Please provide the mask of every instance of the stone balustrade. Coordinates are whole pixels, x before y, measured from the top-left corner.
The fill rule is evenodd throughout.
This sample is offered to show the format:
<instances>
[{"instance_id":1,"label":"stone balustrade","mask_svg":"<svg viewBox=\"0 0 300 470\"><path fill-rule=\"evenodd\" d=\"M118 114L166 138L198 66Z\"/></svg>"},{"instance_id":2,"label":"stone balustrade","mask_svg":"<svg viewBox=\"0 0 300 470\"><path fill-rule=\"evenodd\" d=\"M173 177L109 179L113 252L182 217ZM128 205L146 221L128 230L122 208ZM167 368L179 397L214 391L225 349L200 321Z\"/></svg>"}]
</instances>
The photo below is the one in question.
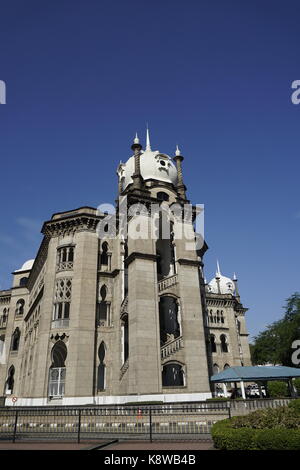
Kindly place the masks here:
<instances>
[{"instance_id":1,"label":"stone balustrade","mask_svg":"<svg viewBox=\"0 0 300 470\"><path fill-rule=\"evenodd\" d=\"M183 339L181 335L180 337L178 337L166 344L161 347L161 359L165 359L166 358L183 348Z\"/></svg>"},{"instance_id":2,"label":"stone balustrade","mask_svg":"<svg viewBox=\"0 0 300 470\"><path fill-rule=\"evenodd\" d=\"M158 282L158 288L159 292L161 292L166 289L178 283L178 277L176 273L175 275L168 277Z\"/></svg>"}]
</instances>

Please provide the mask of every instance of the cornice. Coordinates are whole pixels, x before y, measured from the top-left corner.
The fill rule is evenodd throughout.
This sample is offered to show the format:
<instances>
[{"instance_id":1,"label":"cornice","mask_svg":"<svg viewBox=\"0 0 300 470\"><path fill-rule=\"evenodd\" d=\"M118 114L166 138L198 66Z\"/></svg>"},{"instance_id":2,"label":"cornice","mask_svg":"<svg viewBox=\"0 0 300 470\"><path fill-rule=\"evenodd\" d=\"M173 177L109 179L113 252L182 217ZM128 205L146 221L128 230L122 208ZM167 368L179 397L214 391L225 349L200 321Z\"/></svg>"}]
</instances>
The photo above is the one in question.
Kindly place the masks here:
<instances>
[{"instance_id":1,"label":"cornice","mask_svg":"<svg viewBox=\"0 0 300 470\"><path fill-rule=\"evenodd\" d=\"M127 267L136 259L142 259L146 260L157 261L158 257L158 256L154 254L150 254L138 252L132 252L125 260L125 266Z\"/></svg>"},{"instance_id":2,"label":"cornice","mask_svg":"<svg viewBox=\"0 0 300 470\"><path fill-rule=\"evenodd\" d=\"M181 258L177 260L179 264L183 265L194 266L198 267L202 265L202 262L198 260L184 259L186 258Z\"/></svg>"},{"instance_id":3,"label":"cornice","mask_svg":"<svg viewBox=\"0 0 300 470\"><path fill-rule=\"evenodd\" d=\"M42 233L46 234L53 237L63 234L68 234L73 233L77 231L91 231L95 233L98 222L105 216L96 215L85 213L79 213L79 214L67 216L60 219L51 220L45 222L42 229Z\"/></svg>"}]
</instances>

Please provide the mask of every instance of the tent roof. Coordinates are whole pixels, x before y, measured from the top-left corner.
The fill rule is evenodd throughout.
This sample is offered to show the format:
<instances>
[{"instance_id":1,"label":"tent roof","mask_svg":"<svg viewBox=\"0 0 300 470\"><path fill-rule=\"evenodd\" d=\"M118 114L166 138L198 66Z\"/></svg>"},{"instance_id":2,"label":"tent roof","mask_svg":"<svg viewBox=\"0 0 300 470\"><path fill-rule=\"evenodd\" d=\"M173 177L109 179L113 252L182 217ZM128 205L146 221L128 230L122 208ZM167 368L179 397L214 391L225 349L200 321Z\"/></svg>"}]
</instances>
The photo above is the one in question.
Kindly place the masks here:
<instances>
[{"instance_id":1,"label":"tent roof","mask_svg":"<svg viewBox=\"0 0 300 470\"><path fill-rule=\"evenodd\" d=\"M216 383L242 381L251 381L285 379L296 377L300 377L300 368L296 368L281 366L238 366L228 368L221 372L212 376L211 381Z\"/></svg>"}]
</instances>

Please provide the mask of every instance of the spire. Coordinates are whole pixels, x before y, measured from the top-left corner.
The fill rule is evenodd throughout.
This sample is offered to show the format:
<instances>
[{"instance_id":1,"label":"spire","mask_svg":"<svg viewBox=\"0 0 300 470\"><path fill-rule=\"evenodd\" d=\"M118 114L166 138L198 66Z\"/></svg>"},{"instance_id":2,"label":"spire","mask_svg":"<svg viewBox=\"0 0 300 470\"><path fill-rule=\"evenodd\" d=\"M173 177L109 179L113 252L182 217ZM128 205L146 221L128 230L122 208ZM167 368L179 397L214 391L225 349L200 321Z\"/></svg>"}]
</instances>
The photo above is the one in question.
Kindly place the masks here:
<instances>
[{"instance_id":1,"label":"spire","mask_svg":"<svg viewBox=\"0 0 300 470\"><path fill-rule=\"evenodd\" d=\"M177 144L176 146L176 150L175 154L176 156L180 156L181 155L181 151L179 149Z\"/></svg>"},{"instance_id":2,"label":"spire","mask_svg":"<svg viewBox=\"0 0 300 470\"><path fill-rule=\"evenodd\" d=\"M139 139L137 133L136 134L134 140L134 144L139 144Z\"/></svg>"},{"instance_id":3,"label":"spire","mask_svg":"<svg viewBox=\"0 0 300 470\"><path fill-rule=\"evenodd\" d=\"M220 277L221 275L219 263L218 259L217 262L217 266L216 277Z\"/></svg>"},{"instance_id":4,"label":"spire","mask_svg":"<svg viewBox=\"0 0 300 470\"><path fill-rule=\"evenodd\" d=\"M239 300L240 298L238 286L238 280L236 274L237 273L234 273L233 280L235 287L235 295L238 299Z\"/></svg>"},{"instance_id":5,"label":"spire","mask_svg":"<svg viewBox=\"0 0 300 470\"><path fill-rule=\"evenodd\" d=\"M147 151L151 151L150 138L149 133L149 129L147 124L146 140L146 151L149 150Z\"/></svg>"}]
</instances>

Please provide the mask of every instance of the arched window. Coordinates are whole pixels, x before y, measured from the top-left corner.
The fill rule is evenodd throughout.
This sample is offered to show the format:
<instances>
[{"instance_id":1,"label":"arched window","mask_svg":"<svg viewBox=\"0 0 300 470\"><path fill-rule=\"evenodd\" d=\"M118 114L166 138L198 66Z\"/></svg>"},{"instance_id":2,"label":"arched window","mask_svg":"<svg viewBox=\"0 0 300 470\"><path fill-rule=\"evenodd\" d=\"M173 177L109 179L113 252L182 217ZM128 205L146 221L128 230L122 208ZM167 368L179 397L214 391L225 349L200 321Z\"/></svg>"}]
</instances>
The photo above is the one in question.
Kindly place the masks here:
<instances>
[{"instance_id":1,"label":"arched window","mask_svg":"<svg viewBox=\"0 0 300 470\"><path fill-rule=\"evenodd\" d=\"M174 223L170 219L169 213L164 210L159 212L159 216L157 228L157 239L156 243L157 265L157 275L159 281L167 277L172 276L176 273L175 251L176 249L174 241Z\"/></svg>"},{"instance_id":2,"label":"arched window","mask_svg":"<svg viewBox=\"0 0 300 470\"><path fill-rule=\"evenodd\" d=\"M106 367L104 363L104 362L106 351L105 345L103 341L102 341L99 347L98 351L99 363L100 361L98 368L98 382L97 387L99 391L101 391L105 390L106 386Z\"/></svg>"},{"instance_id":3,"label":"arched window","mask_svg":"<svg viewBox=\"0 0 300 470\"><path fill-rule=\"evenodd\" d=\"M58 248L57 253L57 271L70 270L74 269L73 268L74 256L74 247L75 246L71 245L70 246L66 246Z\"/></svg>"},{"instance_id":4,"label":"arched window","mask_svg":"<svg viewBox=\"0 0 300 470\"><path fill-rule=\"evenodd\" d=\"M3 314L0 318L0 325L1 327L5 327L6 325L8 314L8 309L4 308L3 313Z\"/></svg>"},{"instance_id":5,"label":"arched window","mask_svg":"<svg viewBox=\"0 0 300 470\"><path fill-rule=\"evenodd\" d=\"M158 192L157 195L157 199L161 201L169 201L169 195L167 193L163 192Z\"/></svg>"},{"instance_id":6,"label":"arched window","mask_svg":"<svg viewBox=\"0 0 300 470\"><path fill-rule=\"evenodd\" d=\"M162 385L163 387L174 386L183 386L184 384L184 374L183 370L182 365L181 365L177 363L168 363L163 366L162 375Z\"/></svg>"},{"instance_id":7,"label":"arched window","mask_svg":"<svg viewBox=\"0 0 300 470\"><path fill-rule=\"evenodd\" d=\"M215 337L214 335L210 335L210 336L211 352L214 353L217 351L216 346Z\"/></svg>"},{"instance_id":8,"label":"arched window","mask_svg":"<svg viewBox=\"0 0 300 470\"><path fill-rule=\"evenodd\" d=\"M65 386L66 370L65 363L67 355L67 348L65 344L62 340L58 340L55 344L52 349L51 354L52 363L50 367L49 376L49 397L63 397L65 390Z\"/></svg>"},{"instance_id":9,"label":"arched window","mask_svg":"<svg viewBox=\"0 0 300 470\"><path fill-rule=\"evenodd\" d=\"M102 249L100 258L100 262L101 266L108 266L108 246L107 242L104 242L102 245Z\"/></svg>"},{"instance_id":10,"label":"arched window","mask_svg":"<svg viewBox=\"0 0 300 470\"><path fill-rule=\"evenodd\" d=\"M228 369L229 367L230 369L230 365L229 364L225 364L224 366L224 370Z\"/></svg>"},{"instance_id":11,"label":"arched window","mask_svg":"<svg viewBox=\"0 0 300 470\"><path fill-rule=\"evenodd\" d=\"M24 309L25 301L23 299L19 299L16 304L16 309L15 314L20 316L23 315L24 311Z\"/></svg>"},{"instance_id":12,"label":"arched window","mask_svg":"<svg viewBox=\"0 0 300 470\"><path fill-rule=\"evenodd\" d=\"M52 328L68 327L69 323L70 313L70 309L72 293L72 278L62 278L56 280L55 293L52 324Z\"/></svg>"},{"instance_id":13,"label":"arched window","mask_svg":"<svg viewBox=\"0 0 300 470\"><path fill-rule=\"evenodd\" d=\"M14 379L15 369L13 365L12 365L9 370L8 373L8 377L5 384L5 394L11 394L13 393L14 385Z\"/></svg>"},{"instance_id":14,"label":"arched window","mask_svg":"<svg viewBox=\"0 0 300 470\"><path fill-rule=\"evenodd\" d=\"M4 350L5 336L6 335L0 335L0 365L1 363L1 356Z\"/></svg>"},{"instance_id":15,"label":"arched window","mask_svg":"<svg viewBox=\"0 0 300 470\"><path fill-rule=\"evenodd\" d=\"M27 282L28 278L26 277L22 277L19 282L19 286L22 287L26 286L27 284Z\"/></svg>"},{"instance_id":16,"label":"arched window","mask_svg":"<svg viewBox=\"0 0 300 470\"><path fill-rule=\"evenodd\" d=\"M19 347L20 337L20 331L18 327L17 327L14 332L12 336L11 347L11 351L18 351Z\"/></svg>"},{"instance_id":17,"label":"arched window","mask_svg":"<svg viewBox=\"0 0 300 470\"><path fill-rule=\"evenodd\" d=\"M127 313L122 314L121 323L122 343L122 363L124 364L128 358L129 354L129 328L128 317Z\"/></svg>"},{"instance_id":18,"label":"arched window","mask_svg":"<svg viewBox=\"0 0 300 470\"><path fill-rule=\"evenodd\" d=\"M214 364L213 367L213 374L215 374L219 373L219 368L218 364Z\"/></svg>"},{"instance_id":19,"label":"arched window","mask_svg":"<svg viewBox=\"0 0 300 470\"><path fill-rule=\"evenodd\" d=\"M103 285L100 290L101 301L98 304L97 321L97 325L100 326L110 326L110 303L106 301L107 292L107 288L106 285Z\"/></svg>"},{"instance_id":20,"label":"arched window","mask_svg":"<svg viewBox=\"0 0 300 470\"><path fill-rule=\"evenodd\" d=\"M178 306L177 302L175 298L170 296L163 296L160 298L159 307L160 331L161 345L176 338L180 336L180 326L178 320Z\"/></svg>"},{"instance_id":21,"label":"arched window","mask_svg":"<svg viewBox=\"0 0 300 470\"><path fill-rule=\"evenodd\" d=\"M225 353L229 352L228 351L228 348L227 339L225 335L221 335L220 337L221 345L221 351Z\"/></svg>"},{"instance_id":22,"label":"arched window","mask_svg":"<svg viewBox=\"0 0 300 470\"><path fill-rule=\"evenodd\" d=\"M221 310L221 323L224 324L224 319L223 310Z\"/></svg>"}]
</instances>

